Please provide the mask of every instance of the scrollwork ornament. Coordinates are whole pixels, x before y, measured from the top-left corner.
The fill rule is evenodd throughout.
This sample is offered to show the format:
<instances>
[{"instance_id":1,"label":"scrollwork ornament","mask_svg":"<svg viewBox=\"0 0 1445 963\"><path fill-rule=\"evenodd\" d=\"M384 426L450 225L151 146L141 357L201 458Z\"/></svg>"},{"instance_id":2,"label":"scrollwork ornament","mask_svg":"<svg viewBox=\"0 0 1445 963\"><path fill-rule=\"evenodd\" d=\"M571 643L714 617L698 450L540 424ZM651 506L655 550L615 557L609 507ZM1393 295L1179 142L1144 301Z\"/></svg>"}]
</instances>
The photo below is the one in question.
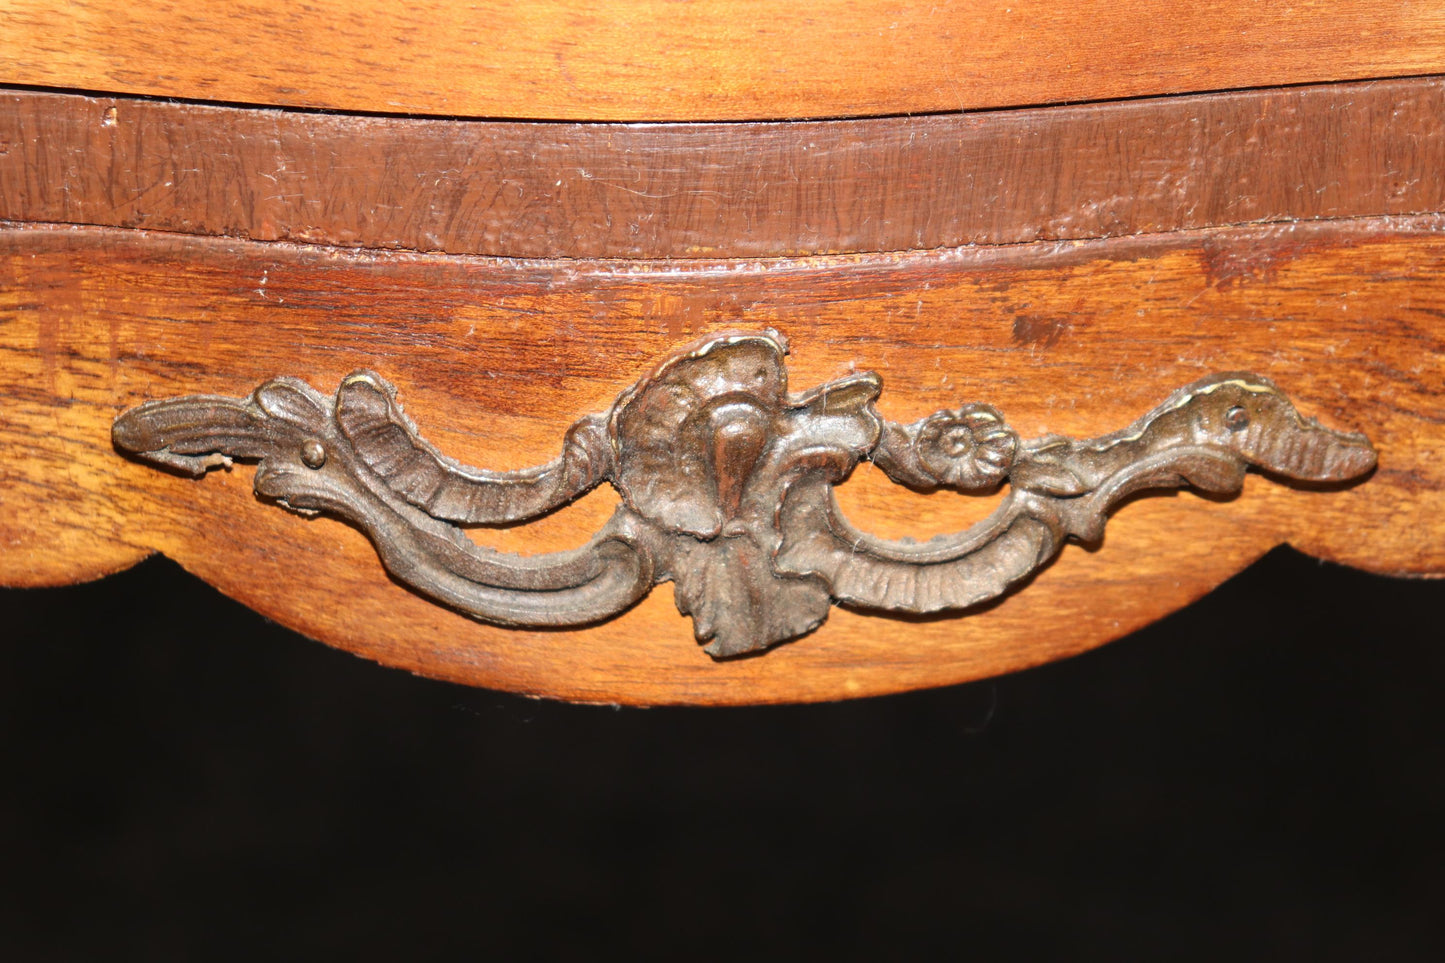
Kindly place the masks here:
<instances>
[{"instance_id":1,"label":"scrollwork ornament","mask_svg":"<svg viewBox=\"0 0 1445 963\"><path fill-rule=\"evenodd\" d=\"M901 426L876 411L882 380L871 371L842 378L795 396L788 391L784 338L770 332L716 335L674 353L622 394L607 412L581 418L566 432L560 457L530 470L495 472L463 466L434 448L401 409L395 388L375 372L356 371L329 398L295 377L270 380L244 398L195 396L148 402L121 414L111 431L116 448L161 466L197 475L237 459L258 461L254 490L291 510L337 516L367 533L389 573L423 595L484 622L511 627L584 625L612 617L667 580L709 655L720 658L758 652L816 629L837 601L886 612L917 613L965 609L998 596L1051 560L1068 540L1096 541L1113 506L1138 491L1186 487L1222 494L1238 492L1249 467L1283 480L1342 482L1362 477L1375 465L1375 452L1364 435L1334 430L1302 417L1276 385L1248 372L1215 375L1175 391L1162 405L1118 433L1084 441L1054 435L1024 442L989 404L968 404ZM920 542L881 539L854 528L842 515L832 492L862 460L871 460L894 481L912 487L986 491L1007 483L1009 491L993 514L965 531ZM461 525L522 523L574 499L606 480L623 496L615 514L587 544L578 550L525 557L484 548L467 538Z\"/></svg>"}]
</instances>

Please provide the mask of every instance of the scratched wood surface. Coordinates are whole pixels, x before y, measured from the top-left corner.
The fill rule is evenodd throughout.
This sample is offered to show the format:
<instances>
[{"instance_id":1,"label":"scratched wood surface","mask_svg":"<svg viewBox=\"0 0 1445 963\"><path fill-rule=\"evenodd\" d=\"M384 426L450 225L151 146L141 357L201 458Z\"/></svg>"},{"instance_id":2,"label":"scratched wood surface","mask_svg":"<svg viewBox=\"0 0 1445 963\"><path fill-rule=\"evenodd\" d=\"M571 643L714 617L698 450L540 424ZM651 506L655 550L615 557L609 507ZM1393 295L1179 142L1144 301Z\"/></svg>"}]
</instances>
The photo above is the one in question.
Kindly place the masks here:
<instances>
[{"instance_id":1,"label":"scratched wood surface","mask_svg":"<svg viewBox=\"0 0 1445 963\"><path fill-rule=\"evenodd\" d=\"M404 4L362 0L239 0L211 4L158 0L2 0L0 9L0 83L359 111L507 118L622 120L719 120L907 114L1433 73L1445 71L1445 7L1407 0L1326 0L1303 4L1208 2L1163 5L1147 0L979 0L914 4L903 0L844 0L824 5L756 0L591 0L533 0L417 0Z\"/></svg>"},{"instance_id":2,"label":"scratched wood surface","mask_svg":"<svg viewBox=\"0 0 1445 963\"><path fill-rule=\"evenodd\" d=\"M946 684L1062 657L1108 641L1183 605L1279 543L1375 571L1410 574L1445 572L1445 288L1427 282L1445 270L1445 221L1432 217L1359 219L927 252L756 261L548 262L377 252L85 227L11 227L0 233L0 545L0 582L48 586L113 572L159 550L232 596L296 630L382 662L438 677L561 698L628 703L736 703L826 699ZM1342 491L1309 491L1252 478L1241 497L1223 503L1187 494L1139 499L1118 511L1098 552L1072 547L1021 591L970 616L902 619L837 609L822 630L759 658L716 664L700 651L666 584L625 615L583 632L525 632L486 627L425 601L389 580L362 535L336 520L300 518L254 497L248 465L192 481L123 459L109 446L109 423L120 410L146 399L206 391L241 396L265 378L292 373L329 392L350 369L372 366L397 384L407 410L441 449L471 464L509 469L549 459L577 414L601 409L664 353L708 330L777 327L793 341L792 386L800 390L857 367L883 374L882 413L902 422L969 399L996 403L1026 437L1052 431L1088 437L1123 427L1176 387L1215 370L1251 369L1277 381L1303 409L1333 426L1367 431L1381 452L1374 477ZM955 530L984 514L990 499L903 492L866 465L840 490L845 509L860 526L892 537ZM616 497L605 489L530 527L475 533L484 543L531 552L577 545L606 518Z\"/></svg>"},{"instance_id":3,"label":"scratched wood surface","mask_svg":"<svg viewBox=\"0 0 1445 963\"><path fill-rule=\"evenodd\" d=\"M632 125L492 123L318 115L20 91L0 94L0 219L98 225L348 246L523 257L754 257L919 249L1159 232L1265 221L1445 211L1445 80L1425 78L1033 110L809 123Z\"/></svg>"}]
</instances>

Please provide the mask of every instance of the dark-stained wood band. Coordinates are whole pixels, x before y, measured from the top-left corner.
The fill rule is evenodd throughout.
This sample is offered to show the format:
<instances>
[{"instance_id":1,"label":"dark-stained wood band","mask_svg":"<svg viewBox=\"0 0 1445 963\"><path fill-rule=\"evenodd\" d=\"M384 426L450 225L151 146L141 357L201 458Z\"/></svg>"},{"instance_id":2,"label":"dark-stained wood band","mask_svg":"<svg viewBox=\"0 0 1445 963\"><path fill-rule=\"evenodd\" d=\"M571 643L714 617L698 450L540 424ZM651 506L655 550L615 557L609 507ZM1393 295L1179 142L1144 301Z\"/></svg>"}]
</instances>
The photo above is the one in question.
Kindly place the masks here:
<instances>
[{"instance_id":1,"label":"dark-stained wood band","mask_svg":"<svg viewBox=\"0 0 1445 963\"><path fill-rule=\"evenodd\" d=\"M0 96L0 219L125 227L270 241L532 258L759 257L904 250L1114 236L1260 222L1435 212L1445 208L1445 80L1434 78L1145 100L1049 109L779 124L553 124L358 117L17 91Z\"/></svg>"}]
</instances>

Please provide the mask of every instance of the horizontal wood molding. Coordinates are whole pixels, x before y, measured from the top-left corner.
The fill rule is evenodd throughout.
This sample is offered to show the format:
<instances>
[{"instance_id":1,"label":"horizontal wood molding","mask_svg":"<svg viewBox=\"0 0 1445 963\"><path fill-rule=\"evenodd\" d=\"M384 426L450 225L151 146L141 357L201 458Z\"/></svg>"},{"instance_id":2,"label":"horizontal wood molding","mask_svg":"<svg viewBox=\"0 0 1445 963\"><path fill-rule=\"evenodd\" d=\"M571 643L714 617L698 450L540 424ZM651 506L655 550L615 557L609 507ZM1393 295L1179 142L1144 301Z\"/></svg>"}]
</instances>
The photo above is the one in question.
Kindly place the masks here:
<instances>
[{"instance_id":1,"label":"horizontal wood molding","mask_svg":"<svg viewBox=\"0 0 1445 963\"><path fill-rule=\"evenodd\" d=\"M13 91L0 95L0 218L352 246L514 257L624 258L789 256L1021 243L1194 229L1255 222L1445 211L1445 79L1429 78L990 113L785 124L542 124L367 118Z\"/></svg>"},{"instance_id":2,"label":"horizontal wood molding","mask_svg":"<svg viewBox=\"0 0 1445 963\"><path fill-rule=\"evenodd\" d=\"M386 663L440 678L584 701L713 704L830 699L957 682L1066 656L1122 635L1192 600L1278 543L1380 572L1445 573L1445 321L1445 288L1425 281L1445 273L1445 224L1428 217L1311 223L1081 242L784 261L541 262L368 252L94 228L9 228L0 237L0 545L0 583L55 584L116 570L160 550L235 598L300 631ZM277 374L297 375L329 392L349 370L372 366L396 384L409 414L446 453L474 465L512 469L551 458L574 417L601 409L664 353L706 331L769 326L791 338L793 389L801 390L857 368L882 374L884 415L903 422L970 399L996 404L1025 437L1052 431L1087 437L1125 426L1178 386L1215 371L1250 369L1274 380L1307 412L1335 427L1366 430L1381 454L1374 477L1345 491L1312 491L1251 479L1242 498L1221 502L1190 495L1140 499L1118 511L1098 552L1069 547L1024 590L967 617L890 618L841 609L818 632L761 657L717 664L701 653L665 586L626 614L585 632L513 631L481 625L418 597L387 578L365 538L339 521L300 518L257 500L246 465L193 481L125 460L110 447L110 421L142 400L199 392L236 395ZM866 465L839 490L850 519L885 538L959 530L988 510L990 499L902 492ZM525 529L476 532L489 545L529 552L577 546L606 519L615 496L605 489Z\"/></svg>"},{"instance_id":3,"label":"horizontal wood molding","mask_svg":"<svg viewBox=\"0 0 1445 963\"><path fill-rule=\"evenodd\" d=\"M1221 2L1163 5L1149 0L997 0L919 4L896 0L845 0L825 6L756 0L606 0L584 3L565 0L419 0L404 4L359 0L249 0L212 4L157 0L5 0L0 3L0 82L233 102L365 111L505 118L644 121L808 118L937 112L1445 72L1445 11L1437 4L1390 0L1331 0L1301 4Z\"/></svg>"}]
</instances>

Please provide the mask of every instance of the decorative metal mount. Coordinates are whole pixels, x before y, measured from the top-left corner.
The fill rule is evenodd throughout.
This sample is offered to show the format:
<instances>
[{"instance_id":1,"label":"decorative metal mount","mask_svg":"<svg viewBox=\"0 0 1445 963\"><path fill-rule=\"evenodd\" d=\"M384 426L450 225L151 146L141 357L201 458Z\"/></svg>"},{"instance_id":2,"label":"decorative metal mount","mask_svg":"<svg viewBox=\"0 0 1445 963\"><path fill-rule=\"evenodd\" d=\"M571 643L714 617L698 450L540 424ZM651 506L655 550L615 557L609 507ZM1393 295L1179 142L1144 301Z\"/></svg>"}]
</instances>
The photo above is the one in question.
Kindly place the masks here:
<instances>
[{"instance_id":1,"label":"decorative metal mount","mask_svg":"<svg viewBox=\"0 0 1445 963\"><path fill-rule=\"evenodd\" d=\"M771 332L714 336L674 354L619 397L608 413L581 418L566 433L562 456L544 466L511 473L463 467L427 442L397 404L395 388L366 370L347 376L332 400L294 377L267 381L244 400L204 395L150 402L123 413L112 426L115 446L151 462L195 475L237 459L259 459L254 490L296 512L339 516L367 533L389 573L408 587L479 620L509 627L571 626L596 622L625 610L662 581L674 581L677 607L694 619L696 637L715 658L757 652L807 633L824 622L833 602L907 614L967 608L996 597L1047 563L1070 537L1086 542L1100 539L1110 508L1137 491L1188 486L1212 493L1237 493L1249 466L1286 479L1334 483L1359 478L1375 465L1375 452L1364 435L1334 431L1300 416L1283 393L1265 379L1246 373L1219 374L1186 386L1124 431L1084 441L1054 435L1022 442L995 408L975 403L905 426L882 420L873 406L883 386L877 373L853 374L794 397L787 393L784 338ZM921 542L884 540L855 529L842 515L832 492L864 458L910 488L990 491L1007 482L1010 490L995 512L966 531ZM458 525L523 522L564 504L606 480L617 488L623 501L607 524L580 550L521 557L477 546Z\"/></svg>"}]
</instances>

